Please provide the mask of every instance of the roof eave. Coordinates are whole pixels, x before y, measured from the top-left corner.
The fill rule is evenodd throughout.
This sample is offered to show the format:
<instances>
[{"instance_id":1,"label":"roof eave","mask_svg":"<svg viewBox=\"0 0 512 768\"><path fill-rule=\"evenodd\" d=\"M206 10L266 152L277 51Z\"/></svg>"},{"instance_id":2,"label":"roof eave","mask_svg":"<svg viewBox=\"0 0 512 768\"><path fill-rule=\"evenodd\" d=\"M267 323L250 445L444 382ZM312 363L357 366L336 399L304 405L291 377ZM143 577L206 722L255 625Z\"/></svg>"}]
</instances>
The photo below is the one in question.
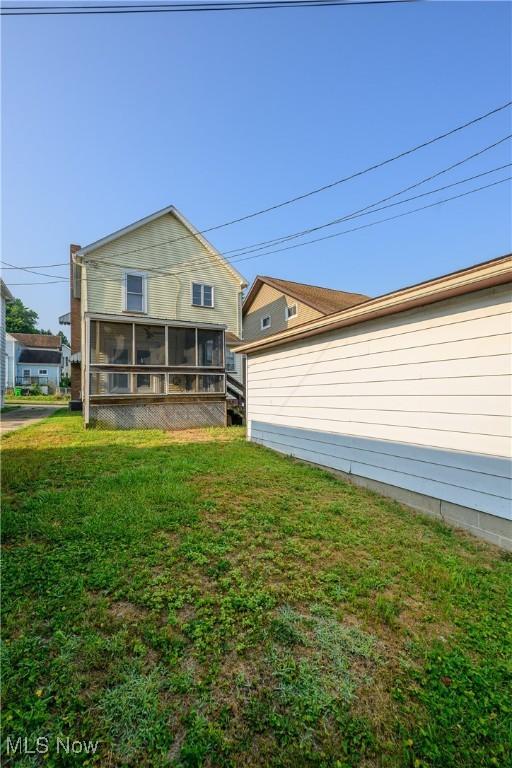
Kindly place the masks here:
<instances>
[{"instance_id":1,"label":"roof eave","mask_svg":"<svg viewBox=\"0 0 512 768\"><path fill-rule=\"evenodd\" d=\"M193 236L211 253L221 260L223 264L240 283L241 289L248 285L247 281L222 255L211 243L193 228L191 224L179 210L173 204L165 208L158 211L106 236L79 249L74 255L77 257L83 257L116 240L165 215L170 214L174 215Z\"/></svg>"},{"instance_id":2,"label":"roof eave","mask_svg":"<svg viewBox=\"0 0 512 768\"><path fill-rule=\"evenodd\" d=\"M236 348L236 353L251 354L298 340L321 334L344 327L357 324L382 317L439 302L445 299L512 282L512 256L508 255L475 266L381 296L337 313L315 320L298 327ZM448 284L443 288L435 287L444 282ZM420 292L431 285L432 291ZM462 279L469 273L469 280ZM391 301L397 295L397 302ZM455 278L455 283L449 281Z\"/></svg>"}]
</instances>

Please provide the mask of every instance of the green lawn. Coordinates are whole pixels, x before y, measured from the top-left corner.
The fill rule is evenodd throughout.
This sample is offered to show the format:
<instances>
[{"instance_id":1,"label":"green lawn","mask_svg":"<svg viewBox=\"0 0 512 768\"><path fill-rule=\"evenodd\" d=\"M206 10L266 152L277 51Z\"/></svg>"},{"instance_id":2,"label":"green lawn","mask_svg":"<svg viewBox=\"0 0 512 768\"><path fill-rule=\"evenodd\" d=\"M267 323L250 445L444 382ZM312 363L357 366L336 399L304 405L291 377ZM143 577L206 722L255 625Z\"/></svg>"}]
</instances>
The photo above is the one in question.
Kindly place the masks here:
<instances>
[{"instance_id":1,"label":"green lawn","mask_svg":"<svg viewBox=\"0 0 512 768\"><path fill-rule=\"evenodd\" d=\"M4 401L9 404L46 403L61 403L64 405L68 403L70 399L70 396L50 395L41 394L37 395L24 395L16 396L11 394L5 396Z\"/></svg>"},{"instance_id":2,"label":"green lawn","mask_svg":"<svg viewBox=\"0 0 512 768\"><path fill-rule=\"evenodd\" d=\"M48 735L100 741L97 754L20 759L15 765L182 766L302 766L438 768L511 765L512 559L494 548L412 512L394 502L336 480L328 474L246 442L240 428L185 433L84 431L79 416L61 411L45 422L6 436L3 442L3 702L3 737ZM17 762L4 754L4 766Z\"/></svg>"}]
</instances>

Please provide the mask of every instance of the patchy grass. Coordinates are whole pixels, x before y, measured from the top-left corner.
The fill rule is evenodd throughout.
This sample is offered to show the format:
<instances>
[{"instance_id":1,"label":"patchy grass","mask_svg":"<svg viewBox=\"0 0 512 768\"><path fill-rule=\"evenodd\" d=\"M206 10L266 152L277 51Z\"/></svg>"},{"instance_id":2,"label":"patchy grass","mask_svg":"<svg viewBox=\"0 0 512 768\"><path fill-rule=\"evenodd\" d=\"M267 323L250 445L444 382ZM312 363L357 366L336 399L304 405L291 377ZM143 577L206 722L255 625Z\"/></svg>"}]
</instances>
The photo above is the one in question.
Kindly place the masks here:
<instances>
[{"instance_id":1,"label":"patchy grass","mask_svg":"<svg viewBox=\"0 0 512 768\"><path fill-rule=\"evenodd\" d=\"M435 768L511 765L511 558L485 544L369 492L338 481L329 474L245 442L242 429L191 430L186 433L83 431L80 416L60 411L42 424L3 437L3 608L4 764L39 765L35 757L23 762L4 753L7 736L44 736L101 741L97 753L63 757L50 752L45 765L158 766L237 766Z\"/></svg>"}]
</instances>

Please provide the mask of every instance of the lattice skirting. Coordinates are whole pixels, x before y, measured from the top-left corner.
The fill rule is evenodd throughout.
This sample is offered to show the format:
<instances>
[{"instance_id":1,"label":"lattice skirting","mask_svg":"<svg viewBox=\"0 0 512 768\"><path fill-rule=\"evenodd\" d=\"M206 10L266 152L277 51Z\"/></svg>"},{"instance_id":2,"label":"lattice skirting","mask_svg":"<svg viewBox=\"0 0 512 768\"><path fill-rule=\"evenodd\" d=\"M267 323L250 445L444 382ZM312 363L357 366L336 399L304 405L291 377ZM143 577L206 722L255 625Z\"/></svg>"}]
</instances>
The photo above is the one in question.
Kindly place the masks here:
<instances>
[{"instance_id":1,"label":"lattice skirting","mask_svg":"<svg viewBox=\"0 0 512 768\"><path fill-rule=\"evenodd\" d=\"M90 426L98 426L113 429L165 429L177 430L195 427L222 426L226 425L226 404L224 400L220 402L204 402L164 404L110 405L90 406Z\"/></svg>"}]
</instances>

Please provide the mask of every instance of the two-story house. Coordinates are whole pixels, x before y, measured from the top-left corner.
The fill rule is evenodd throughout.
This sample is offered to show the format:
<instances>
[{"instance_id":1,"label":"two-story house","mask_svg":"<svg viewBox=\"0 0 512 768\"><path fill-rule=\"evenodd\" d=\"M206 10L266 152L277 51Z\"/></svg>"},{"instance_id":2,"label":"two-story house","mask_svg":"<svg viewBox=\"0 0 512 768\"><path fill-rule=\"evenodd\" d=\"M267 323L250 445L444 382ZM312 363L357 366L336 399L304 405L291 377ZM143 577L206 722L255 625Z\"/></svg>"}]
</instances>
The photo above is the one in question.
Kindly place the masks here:
<instances>
[{"instance_id":1,"label":"two-story house","mask_svg":"<svg viewBox=\"0 0 512 768\"><path fill-rule=\"evenodd\" d=\"M177 428L226 424L228 410L243 389L240 357L231 352L242 336L242 294L247 282L174 206L170 206L84 247L71 245L71 407L83 407L85 423L120 427Z\"/></svg>"},{"instance_id":2,"label":"two-story house","mask_svg":"<svg viewBox=\"0 0 512 768\"><path fill-rule=\"evenodd\" d=\"M257 276L254 281L245 299L243 306L243 333L244 341L252 341L272 335L304 323L359 304L370 299L366 295L327 288L265 276Z\"/></svg>"}]
</instances>

